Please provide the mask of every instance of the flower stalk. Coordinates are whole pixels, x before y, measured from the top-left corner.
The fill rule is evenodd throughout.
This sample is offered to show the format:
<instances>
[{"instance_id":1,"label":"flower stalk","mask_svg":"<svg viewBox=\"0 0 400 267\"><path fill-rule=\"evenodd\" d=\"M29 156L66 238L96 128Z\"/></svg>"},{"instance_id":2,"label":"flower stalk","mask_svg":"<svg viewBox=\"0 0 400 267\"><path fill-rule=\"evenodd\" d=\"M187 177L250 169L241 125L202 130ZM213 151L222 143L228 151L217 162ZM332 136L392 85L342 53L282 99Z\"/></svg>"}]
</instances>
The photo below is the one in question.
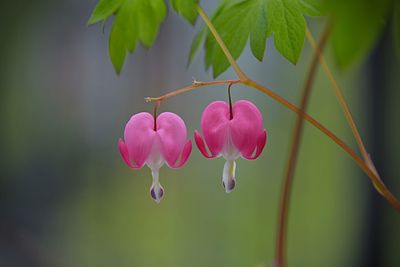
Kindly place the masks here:
<instances>
[{"instance_id":1,"label":"flower stalk","mask_svg":"<svg viewBox=\"0 0 400 267\"><path fill-rule=\"evenodd\" d=\"M232 84L229 84L228 87L228 96L229 104L230 118L232 121L233 117L232 104L231 92L231 88Z\"/></svg>"},{"instance_id":2,"label":"flower stalk","mask_svg":"<svg viewBox=\"0 0 400 267\"><path fill-rule=\"evenodd\" d=\"M148 97L144 99L148 102L155 101L164 101L171 97L203 87L207 86L227 84L241 84L259 91L265 94L298 115L293 136L290 156L288 162L281 201L278 232L277 239L276 266L280 267L285 266L285 247L288 207L290 196L293 175L303 126L303 120L307 121L324 134L344 150L367 175L372 182L375 188L396 210L400 211L400 203L384 184L379 176L369 155L366 150L354 121L349 110L349 108L332 74L323 57L322 52L329 35L329 27L324 33L318 46L314 42L312 36L307 30L306 35L315 51L304 88L302 99L300 107L298 107L270 89L250 79L241 69L231 54L209 18L199 5L198 12L206 24L230 63L239 80L228 80L204 82L195 81L190 85L158 97ZM314 118L305 112L307 106L308 98L314 79L318 63L320 62L329 79L333 85L335 92L359 146L362 156L361 157L349 146L340 138ZM226 168L234 170L233 165Z\"/></svg>"},{"instance_id":3,"label":"flower stalk","mask_svg":"<svg viewBox=\"0 0 400 267\"><path fill-rule=\"evenodd\" d=\"M361 169L368 175L377 191L395 208L400 212L400 202L396 198L386 187L378 175L373 163L368 155L365 161L357 155L357 153L347 145L344 141L339 138L328 129L306 113L273 91L263 86L248 78L246 74L242 71L232 56L209 18L199 5L198 7L198 12L203 19L227 58L236 73L240 79L240 83L258 90L266 94L299 115L321 131L348 153Z\"/></svg>"},{"instance_id":4,"label":"flower stalk","mask_svg":"<svg viewBox=\"0 0 400 267\"><path fill-rule=\"evenodd\" d=\"M343 95L341 90L330 69L322 52L318 47L310 31L307 29L306 33L306 37L311 46L315 52L319 54L319 61L322 68L331 84L338 101L341 107L356 140L361 153L365 161L369 157L366 149L352 115L350 111L349 107Z\"/></svg>"},{"instance_id":5,"label":"flower stalk","mask_svg":"<svg viewBox=\"0 0 400 267\"><path fill-rule=\"evenodd\" d=\"M280 204L279 208L278 225L276 241L276 267L286 267L286 262L287 234L289 210L290 206L290 198L293 185L294 174L296 166L304 125L304 121L301 116L297 116L295 127L293 131L289 157L286 169L282 187ZM308 104L318 65L319 53L315 52L308 73L305 85L302 94L300 109L302 112L306 111ZM320 41L317 47L317 51L321 51L324 49L330 33L330 24L325 29Z\"/></svg>"}]
</instances>

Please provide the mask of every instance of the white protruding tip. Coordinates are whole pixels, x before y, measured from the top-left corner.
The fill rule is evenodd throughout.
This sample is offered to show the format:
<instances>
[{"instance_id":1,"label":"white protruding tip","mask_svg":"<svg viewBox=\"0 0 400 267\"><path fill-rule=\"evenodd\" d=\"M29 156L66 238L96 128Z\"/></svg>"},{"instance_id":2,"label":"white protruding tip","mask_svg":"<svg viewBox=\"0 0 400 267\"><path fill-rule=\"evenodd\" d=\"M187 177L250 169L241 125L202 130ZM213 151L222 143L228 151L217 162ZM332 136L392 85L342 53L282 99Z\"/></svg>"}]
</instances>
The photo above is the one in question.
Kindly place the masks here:
<instances>
[{"instance_id":1,"label":"white protruding tip","mask_svg":"<svg viewBox=\"0 0 400 267\"><path fill-rule=\"evenodd\" d=\"M153 181L150 190L150 194L153 199L156 203L160 203L160 202L163 198L164 194L164 190L159 181L159 168L153 168L152 171L152 175Z\"/></svg>"},{"instance_id":2,"label":"white protruding tip","mask_svg":"<svg viewBox=\"0 0 400 267\"><path fill-rule=\"evenodd\" d=\"M235 161L231 160L227 160L224 165L222 182L225 189L226 193L229 193L233 191L235 187L236 183L235 174L236 169L236 165Z\"/></svg>"},{"instance_id":3,"label":"white protruding tip","mask_svg":"<svg viewBox=\"0 0 400 267\"><path fill-rule=\"evenodd\" d=\"M164 194L164 190L160 183L154 184L156 183L153 183L150 190L150 194L154 201L159 204L160 202L163 198Z\"/></svg>"}]
</instances>

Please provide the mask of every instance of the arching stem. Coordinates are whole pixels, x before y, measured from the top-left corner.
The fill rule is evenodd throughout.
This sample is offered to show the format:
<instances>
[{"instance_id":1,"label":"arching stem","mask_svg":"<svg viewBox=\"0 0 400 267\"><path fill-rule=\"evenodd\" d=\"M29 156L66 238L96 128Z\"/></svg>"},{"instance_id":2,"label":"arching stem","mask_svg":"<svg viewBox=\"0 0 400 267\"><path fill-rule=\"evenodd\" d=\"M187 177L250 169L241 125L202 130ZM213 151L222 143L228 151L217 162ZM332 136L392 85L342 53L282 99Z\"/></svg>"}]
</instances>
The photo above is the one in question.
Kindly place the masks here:
<instances>
[{"instance_id":1,"label":"arching stem","mask_svg":"<svg viewBox=\"0 0 400 267\"><path fill-rule=\"evenodd\" d=\"M395 208L400 211L400 203L396 198L386 187L383 183L365 162L364 160L357 155L357 153L342 140L331 131L307 113L302 111L295 105L271 90L261 85L254 81L249 79L245 84L239 80L229 80L205 82L195 82L200 84L195 86L192 85L179 89L158 97L145 97L145 102L161 101L160 102L167 100L168 98L200 88L212 85L221 84L230 84L228 83L242 84L246 86L257 90L270 97L293 112L299 115L308 122L323 133L344 150L367 175L370 178L378 192Z\"/></svg>"},{"instance_id":2,"label":"arching stem","mask_svg":"<svg viewBox=\"0 0 400 267\"><path fill-rule=\"evenodd\" d=\"M400 203L396 198L386 187L382 181L378 176L374 166L370 160L366 162L358 156L356 152L352 149L342 140L315 119L281 96L273 91L248 78L240 69L234 68L236 72L241 74L240 76L245 77L238 80L229 80L205 82L194 81L192 85L179 89L158 97L148 97L144 99L148 102L155 101L163 101L171 97L202 87L221 84L242 84L260 91L269 96L306 120L326 135L346 152L369 177L377 190L393 207L400 211ZM218 36L217 40L222 40L221 39L209 19L207 24L214 36ZM231 60L233 59L228 50L223 50L226 56L231 59L230 62L233 67L238 64L232 64ZM202 16L205 21L209 18L206 16ZM206 14L199 10L200 14Z\"/></svg>"},{"instance_id":3,"label":"arching stem","mask_svg":"<svg viewBox=\"0 0 400 267\"><path fill-rule=\"evenodd\" d=\"M227 48L222 39L219 35L211 21L199 5L198 8L198 12L203 19L227 58L233 68L240 79L240 83L259 90L273 98L275 100L284 105L310 122L316 127L323 132L346 151L356 162L363 171L368 175L377 191L395 208L400 211L400 203L386 187L380 178L373 163L368 155L367 159L364 161L348 146L339 138L313 118L282 97L271 90L249 79L245 73L240 68Z\"/></svg>"},{"instance_id":4,"label":"arching stem","mask_svg":"<svg viewBox=\"0 0 400 267\"><path fill-rule=\"evenodd\" d=\"M339 103L350 126L354 136L356 140L361 153L366 161L369 157L367 151L363 142L360 134L353 118L348 105L337 82L336 81L328 65L322 52L318 48L316 43L312 35L307 28L306 35L307 39L314 51L319 54L319 61L322 68L331 84L336 96Z\"/></svg>"},{"instance_id":5,"label":"arching stem","mask_svg":"<svg viewBox=\"0 0 400 267\"><path fill-rule=\"evenodd\" d=\"M311 33L307 29L306 35L307 39L312 47L315 51L315 52L319 54L319 61L322 68L331 84L334 91L337 99L341 107L347 121L350 127L358 145L360 151L366 163L369 167L375 174L380 181L381 179L367 151L358 129L352 115L349 107L339 86L333 75L331 70L328 65L322 52L318 48L314 39ZM374 187L380 192L379 186L373 181Z\"/></svg>"},{"instance_id":6,"label":"arching stem","mask_svg":"<svg viewBox=\"0 0 400 267\"><path fill-rule=\"evenodd\" d=\"M287 236L288 220L290 204L290 198L293 185L294 175L295 170L304 126L304 121L301 116L298 116L296 120L295 129L294 127L292 138L289 157L282 186L280 205L279 207L278 226L276 240L276 267L286 267L286 262ZM300 107L301 112L305 112L307 108L318 65L319 53L314 53L313 59L311 64L309 70L303 91ZM324 49L330 33L330 24L325 29L317 48L320 52Z\"/></svg>"}]
</instances>

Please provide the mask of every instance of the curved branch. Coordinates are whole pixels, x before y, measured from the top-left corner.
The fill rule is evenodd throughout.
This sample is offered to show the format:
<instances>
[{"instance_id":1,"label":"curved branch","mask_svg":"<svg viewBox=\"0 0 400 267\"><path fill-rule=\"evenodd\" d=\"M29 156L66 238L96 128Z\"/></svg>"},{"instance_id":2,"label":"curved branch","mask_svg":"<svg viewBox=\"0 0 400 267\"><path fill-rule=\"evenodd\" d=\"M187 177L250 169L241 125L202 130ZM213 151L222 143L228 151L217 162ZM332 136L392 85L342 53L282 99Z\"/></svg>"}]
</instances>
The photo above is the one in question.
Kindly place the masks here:
<instances>
[{"instance_id":1,"label":"curved branch","mask_svg":"<svg viewBox=\"0 0 400 267\"><path fill-rule=\"evenodd\" d=\"M345 116L349 124L359 147L361 153L366 161L369 157L367 151L363 142L360 134L353 118L348 105L341 91L339 86L334 77L328 65L322 52L318 48L314 39L312 35L307 28L306 35L307 39L311 46L314 50L319 56L319 61L322 67L322 68L331 84L339 103L341 106Z\"/></svg>"},{"instance_id":2,"label":"curved branch","mask_svg":"<svg viewBox=\"0 0 400 267\"><path fill-rule=\"evenodd\" d=\"M337 137L330 131L304 112L300 110L294 105L269 89L264 87L249 79L245 73L240 68L232 56L219 35L211 21L199 5L198 8L197 6L198 12L205 22L233 68L243 84L258 89L303 117L324 133L345 150L356 162L360 167L371 179L374 186L381 195L393 206L400 211L400 203L386 187L380 178L375 168L373 163L368 156L365 162L348 146L343 141Z\"/></svg>"},{"instance_id":3,"label":"curved branch","mask_svg":"<svg viewBox=\"0 0 400 267\"><path fill-rule=\"evenodd\" d=\"M301 116L297 116L295 127L293 131L289 157L282 186L281 196L279 208L279 213L276 240L276 267L282 267L286 266L286 251L288 220L290 204L290 198L293 185L294 175L297 163L298 155L300 148L304 125L304 121ZM307 78L303 89L300 107L301 112L306 112L315 78L318 65L319 53L315 52L310 66L308 72ZM328 24L325 29L316 50L319 51L323 51L330 34L330 24Z\"/></svg>"}]
</instances>

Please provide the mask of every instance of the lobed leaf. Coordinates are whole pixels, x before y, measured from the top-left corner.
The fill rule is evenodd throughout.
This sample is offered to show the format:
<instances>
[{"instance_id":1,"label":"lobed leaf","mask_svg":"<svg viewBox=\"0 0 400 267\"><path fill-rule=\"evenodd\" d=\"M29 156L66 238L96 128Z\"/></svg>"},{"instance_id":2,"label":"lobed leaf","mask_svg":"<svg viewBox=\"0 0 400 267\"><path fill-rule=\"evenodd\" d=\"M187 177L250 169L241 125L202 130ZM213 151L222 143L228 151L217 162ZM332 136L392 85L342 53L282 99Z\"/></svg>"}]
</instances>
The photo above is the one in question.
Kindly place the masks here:
<instances>
[{"instance_id":1,"label":"lobed leaf","mask_svg":"<svg viewBox=\"0 0 400 267\"><path fill-rule=\"evenodd\" d=\"M192 24L194 24L196 20L198 15L196 7L197 7L198 0L171 0L171 3L174 10L181 15L186 19Z\"/></svg>"},{"instance_id":2,"label":"lobed leaf","mask_svg":"<svg viewBox=\"0 0 400 267\"><path fill-rule=\"evenodd\" d=\"M306 24L298 1L294 0L267 0L267 16L270 23L270 28L274 35L274 43L277 50L287 59L292 63L296 64L298 60L304 44Z\"/></svg>"},{"instance_id":3,"label":"lobed leaf","mask_svg":"<svg viewBox=\"0 0 400 267\"><path fill-rule=\"evenodd\" d=\"M266 41L268 37L271 33L269 27L268 29L267 19L265 13L265 7L266 6L261 3L258 11L259 13L254 19L250 31L250 44L251 50L254 56L260 61L262 61L265 53L266 43Z\"/></svg>"},{"instance_id":4,"label":"lobed leaf","mask_svg":"<svg viewBox=\"0 0 400 267\"><path fill-rule=\"evenodd\" d=\"M304 42L306 25L304 14L309 15L317 15L321 14L319 10L321 5L319 0L244 0L233 4L226 1L222 4L221 12L214 16L212 21L219 34L234 58L237 59L243 51L248 39L252 53L258 60L262 61L265 53L267 38L273 34L276 48L284 57L294 64L296 64L302 50ZM212 65L214 77L218 76L228 68L229 64L225 56L222 52L211 33L208 33L205 43L205 65L207 70Z\"/></svg>"},{"instance_id":5,"label":"lobed leaf","mask_svg":"<svg viewBox=\"0 0 400 267\"><path fill-rule=\"evenodd\" d=\"M105 20L115 12L119 8L121 4L124 0L100 0L96 6L90 18L89 17L88 25L91 25L101 21Z\"/></svg>"},{"instance_id":6,"label":"lobed leaf","mask_svg":"<svg viewBox=\"0 0 400 267\"><path fill-rule=\"evenodd\" d=\"M138 42L142 44L146 47L150 47L153 43L158 33L160 24L165 18L167 10L164 0L100 0L95 9L89 21L89 25L104 20L115 13L115 19L111 31L109 39L109 52L111 60L117 73L120 73L128 52L133 53Z\"/></svg>"}]
</instances>

